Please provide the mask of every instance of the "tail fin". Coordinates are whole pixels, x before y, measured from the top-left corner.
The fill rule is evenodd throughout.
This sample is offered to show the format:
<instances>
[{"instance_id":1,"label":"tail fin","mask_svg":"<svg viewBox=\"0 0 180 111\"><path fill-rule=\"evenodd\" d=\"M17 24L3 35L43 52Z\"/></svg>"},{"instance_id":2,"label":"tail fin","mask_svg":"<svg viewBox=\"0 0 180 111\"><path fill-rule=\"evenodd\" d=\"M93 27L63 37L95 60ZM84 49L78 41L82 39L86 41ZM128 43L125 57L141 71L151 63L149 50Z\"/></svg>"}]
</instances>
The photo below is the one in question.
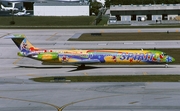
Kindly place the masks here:
<instances>
[{"instance_id":1,"label":"tail fin","mask_svg":"<svg viewBox=\"0 0 180 111\"><path fill-rule=\"evenodd\" d=\"M25 35L15 34L16 35L11 35L4 37L7 38L11 38L13 42L14 42L21 52L22 52L26 54L27 54L32 51L38 50L38 48L37 48L30 43L25 37Z\"/></svg>"},{"instance_id":2,"label":"tail fin","mask_svg":"<svg viewBox=\"0 0 180 111\"><path fill-rule=\"evenodd\" d=\"M26 13L26 8L24 7L22 11L25 13Z\"/></svg>"},{"instance_id":3,"label":"tail fin","mask_svg":"<svg viewBox=\"0 0 180 111\"><path fill-rule=\"evenodd\" d=\"M1 3L1 8L4 9L5 8Z\"/></svg>"},{"instance_id":4,"label":"tail fin","mask_svg":"<svg viewBox=\"0 0 180 111\"><path fill-rule=\"evenodd\" d=\"M12 2L12 8L16 8L15 7L16 2Z\"/></svg>"}]
</instances>

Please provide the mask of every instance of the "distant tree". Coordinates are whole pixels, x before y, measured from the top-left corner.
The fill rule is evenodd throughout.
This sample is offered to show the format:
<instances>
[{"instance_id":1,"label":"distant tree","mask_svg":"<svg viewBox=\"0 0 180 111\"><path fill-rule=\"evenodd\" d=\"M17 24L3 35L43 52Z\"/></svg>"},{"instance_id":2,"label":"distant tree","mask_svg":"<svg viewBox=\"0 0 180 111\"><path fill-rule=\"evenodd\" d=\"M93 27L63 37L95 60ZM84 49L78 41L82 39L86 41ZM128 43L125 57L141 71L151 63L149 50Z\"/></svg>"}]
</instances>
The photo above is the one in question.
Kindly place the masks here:
<instances>
[{"instance_id":1,"label":"distant tree","mask_svg":"<svg viewBox=\"0 0 180 111\"><path fill-rule=\"evenodd\" d=\"M154 4L154 1L152 0L141 0L142 3L140 4Z\"/></svg>"},{"instance_id":2,"label":"distant tree","mask_svg":"<svg viewBox=\"0 0 180 111\"><path fill-rule=\"evenodd\" d=\"M98 15L99 11L99 10L102 6L103 5L99 2L95 1L94 2L90 2L91 9L90 10L90 14L95 13L95 15Z\"/></svg>"},{"instance_id":3,"label":"distant tree","mask_svg":"<svg viewBox=\"0 0 180 111\"><path fill-rule=\"evenodd\" d=\"M106 7L110 7L110 0L105 0L105 5Z\"/></svg>"}]
</instances>

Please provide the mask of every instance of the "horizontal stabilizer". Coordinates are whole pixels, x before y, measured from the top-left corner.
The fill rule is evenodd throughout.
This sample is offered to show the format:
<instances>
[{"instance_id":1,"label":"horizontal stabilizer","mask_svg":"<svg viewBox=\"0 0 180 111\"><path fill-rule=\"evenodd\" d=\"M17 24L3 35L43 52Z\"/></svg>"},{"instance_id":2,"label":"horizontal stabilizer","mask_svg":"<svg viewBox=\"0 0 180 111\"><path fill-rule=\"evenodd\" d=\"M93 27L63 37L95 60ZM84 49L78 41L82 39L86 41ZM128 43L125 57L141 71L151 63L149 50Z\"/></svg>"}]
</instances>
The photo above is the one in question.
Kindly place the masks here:
<instances>
[{"instance_id":1,"label":"horizontal stabilizer","mask_svg":"<svg viewBox=\"0 0 180 111\"><path fill-rule=\"evenodd\" d=\"M25 35L21 34L16 34L12 35L8 35L3 38L7 39L18 38L25 38Z\"/></svg>"}]
</instances>

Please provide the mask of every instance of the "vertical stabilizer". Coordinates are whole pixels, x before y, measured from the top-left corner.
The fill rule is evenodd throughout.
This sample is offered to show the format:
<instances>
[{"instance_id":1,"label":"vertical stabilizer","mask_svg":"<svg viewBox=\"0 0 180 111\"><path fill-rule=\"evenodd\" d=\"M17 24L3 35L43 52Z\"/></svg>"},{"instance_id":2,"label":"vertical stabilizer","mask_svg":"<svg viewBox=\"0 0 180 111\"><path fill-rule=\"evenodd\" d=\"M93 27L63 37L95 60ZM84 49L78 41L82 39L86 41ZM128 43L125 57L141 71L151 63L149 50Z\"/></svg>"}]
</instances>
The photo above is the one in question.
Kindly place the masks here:
<instances>
[{"instance_id":1,"label":"vertical stabilizer","mask_svg":"<svg viewBox=\"0 0 180 111\"><path fill-rule=\"evenodd\" d=\"M16 8L15 7L16 2L12 2L12 8Z\"/></svg>"},{"instance_id":2,"label":"vertical stabilizer","mask_svg":"<svg viewBox=\"0 0 180 111\"><path fill-rule=\"evenodd\" d=\"M4 9L4 7L1 3L1 8Z\"/></svg>"},{"instance_id":3,"label":"vertical stabilizer","mask_svg":"<svg viewBox=\"0 0 180 111\"><path fill-rule=\"evenodd\" d=\"M17 34L14 35L10 35L5 37L6 38L11 38L13 42L14 42L21 52L25 53L26 54L27 54L32 51L39 49L37 48L30 43L25 37L25 35Z\"/></svg>"}]
</instances>

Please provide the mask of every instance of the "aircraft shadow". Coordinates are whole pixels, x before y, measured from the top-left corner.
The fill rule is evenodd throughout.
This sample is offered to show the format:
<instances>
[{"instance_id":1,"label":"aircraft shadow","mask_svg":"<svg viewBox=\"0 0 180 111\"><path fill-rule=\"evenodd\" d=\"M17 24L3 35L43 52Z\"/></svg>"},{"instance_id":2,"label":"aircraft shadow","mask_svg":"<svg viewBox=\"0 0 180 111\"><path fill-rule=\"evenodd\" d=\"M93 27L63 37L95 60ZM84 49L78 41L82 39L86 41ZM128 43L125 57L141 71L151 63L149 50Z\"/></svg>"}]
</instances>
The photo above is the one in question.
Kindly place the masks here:
<instances>
[{"instance_id":1,"label":"aircraft shadow","mask_svg":"<svg viewBox=\"0 0 180 111\"><path fill-rule=\"evenodd\" d=\"M111 67L105 65L103 66L87 66L83 67L77 66L78 67L70 66L66 67L60 66L54 67L56 66L51 67L45 66L39 66L41 67L37 66L19 66L15 68L28 68L43 69L53 69L68 68L72 68L74 69L67 72L71 72L85 70L97 69L104 68L113 68L111 69L116 68L140 68L138 69L143 68L165 68L165 66L163 65L154 66L152 65L148 66L150 65L146 66L148 65L141 65L135 66L137 65L129 66L130 65L126 66L122 66L124 65L119 66L115 66ZM168 68L173 68L173 66L168 66Z\"/></svg>"},{"instance_id":2,"label":"aircraft shadow","mask_svg":"<svg viewBox=\"0 0 180 111\"><path fill-rule=\"evenodd\" d=\"M44 67L31 66L18 66L15 68L29 68L42 69L58 69L63 67L48 67L44 66L46 67L42 66Z\"/></svg>"},{"instance_id":3,"label":"aircraft shadow","mask_svg":"<svg viewBox=\"0 0 180 111\"><path fill-rule=\"evenodd\" d=\"M105 68L113 68L111 69L116 68L140 68L138 69L145 68L165 68L165 66L163 65L155 66L151 65L153 66L148 66L144 65L142 66L116 66L112 67L102 66L101 67L97 66L88 66L82 67L78 67L75 69L68 71L69 72L79 71L84 70L96 69ZM168 66L168 68L173 68L173 66Z\"/></svg>"},{"instance_id":4,"label":"aircraft shadow","mask_svg":"<svg viewBox=\"0 0 180 111\"><path fill-rule=\"evenodd\" d=\"M105 67L100 67L90 66L86 66L84 67L78 67L75 69L68 71L69 72L79 71L83 70L87 70L100 68L104 68Z\"/></svg>"}]
</instances>

